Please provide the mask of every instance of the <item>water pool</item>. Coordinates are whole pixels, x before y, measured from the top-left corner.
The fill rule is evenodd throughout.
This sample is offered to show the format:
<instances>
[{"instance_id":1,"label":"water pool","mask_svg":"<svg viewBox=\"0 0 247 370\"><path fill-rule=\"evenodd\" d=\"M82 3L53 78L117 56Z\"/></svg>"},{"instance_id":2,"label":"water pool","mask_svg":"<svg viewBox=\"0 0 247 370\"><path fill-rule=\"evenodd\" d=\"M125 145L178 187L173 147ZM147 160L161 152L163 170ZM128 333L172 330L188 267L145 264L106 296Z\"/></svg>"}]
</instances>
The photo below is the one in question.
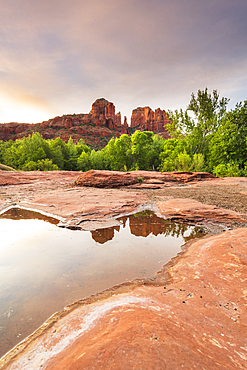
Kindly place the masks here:
<instances>
[{"instance_id":1,"label":"water pool","mask_svg":"<svg viewBox=\"0 0 247 370\"><path fill-rule=\"evenodd\" d=\"M151 212L147 212L120 218L120 226L92 231L74 231L56 227L57 219L48 218L40 214L16 208L13 208L0 217L0 230L1 234L0 249L0 357L33 331L55 312L61 310L66 305L112 286L137 278L144 278L154 275L164 265L181 250L181 246L190 239L205 235L200 228L193 226L168 222L158 217Z\"/></svg>"}]
</instances>

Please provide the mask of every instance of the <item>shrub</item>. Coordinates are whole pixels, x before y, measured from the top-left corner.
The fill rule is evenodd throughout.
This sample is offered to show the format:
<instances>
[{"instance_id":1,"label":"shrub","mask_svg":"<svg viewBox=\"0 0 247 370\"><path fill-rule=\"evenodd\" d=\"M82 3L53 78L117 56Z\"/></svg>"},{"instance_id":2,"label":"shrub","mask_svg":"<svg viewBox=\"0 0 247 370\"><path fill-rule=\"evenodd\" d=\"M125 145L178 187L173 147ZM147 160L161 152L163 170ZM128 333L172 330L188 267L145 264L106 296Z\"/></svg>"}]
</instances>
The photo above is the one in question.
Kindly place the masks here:
<instances>
[{"instance_id":1,"label":"shrub","mask_svg":"<svg viewBox=\"0 0 247 370\"><path fill-rule=\"evenodd\" d=\"M22 170L27 171L32 171L36 170L43 171L47 171L58 170L58 166L57 165L52 163L52 160L50 160L47 158L45 159L39 160L36 162L32 161L26 162L22 168Z\"/></svg>"},{"instance_id":2,"label":"shrub","mask_svg":"<svg viewBox=\"0 0 247 370\"><path fill-rule=\"evenodd\" d=\"M194 154L193 159L193 164L191 170L196 171L194 172L199 172L203 170L204 162L204 156L200 153L198 154Z\"/></svg>"},{"instance_id":3,"label":"shrub","mask_svg":"<svg viewBox=\"0 0 247 370\"><path fill-rule=\"evenodd\" d=\"M239 170L238 164L234 163L230 163L226 164L220 164L214 168L214 172L216 176L221 177L236 177L241 176L241 170Z\"/></svg>"},{"instance_id":4,"label":"shrub","mask_svg":"<svg viewBox=\"0 0 247 370\"><path fill-rule=\"evenodd\" d=\"M191 165L192 161L190 156L184 151L183 153L179 153L175 161L176 170L181 171L190 171L191 167Z\"/></svg>"}]
</instances>

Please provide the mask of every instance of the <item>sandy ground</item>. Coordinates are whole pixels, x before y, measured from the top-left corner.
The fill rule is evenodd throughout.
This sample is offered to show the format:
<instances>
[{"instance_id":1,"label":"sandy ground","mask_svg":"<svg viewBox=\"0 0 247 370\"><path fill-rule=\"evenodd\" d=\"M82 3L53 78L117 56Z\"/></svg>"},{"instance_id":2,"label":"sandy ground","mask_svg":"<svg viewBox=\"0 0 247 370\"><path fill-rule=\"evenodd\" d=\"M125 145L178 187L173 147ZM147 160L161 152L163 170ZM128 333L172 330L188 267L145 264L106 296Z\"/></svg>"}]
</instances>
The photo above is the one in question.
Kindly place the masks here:
<instances>
[{"instance_id":1,"label":"sandy ground","mask_svg":"<svg viewBox=\"0 0 247 370\"><path fill-rule=\"evenodd\" d=\"M243 181L236 179L222 179L222 182L216 181L214 182L210 181L209 183L205 182L194 185L189 185L177 188L168 188L153 192L156 194L157 193L158 197L168 196L174 198L190 198L198 201L204 204L213 205L245 214L247 214L247 181Z\"/></svg>"}]
</instances>

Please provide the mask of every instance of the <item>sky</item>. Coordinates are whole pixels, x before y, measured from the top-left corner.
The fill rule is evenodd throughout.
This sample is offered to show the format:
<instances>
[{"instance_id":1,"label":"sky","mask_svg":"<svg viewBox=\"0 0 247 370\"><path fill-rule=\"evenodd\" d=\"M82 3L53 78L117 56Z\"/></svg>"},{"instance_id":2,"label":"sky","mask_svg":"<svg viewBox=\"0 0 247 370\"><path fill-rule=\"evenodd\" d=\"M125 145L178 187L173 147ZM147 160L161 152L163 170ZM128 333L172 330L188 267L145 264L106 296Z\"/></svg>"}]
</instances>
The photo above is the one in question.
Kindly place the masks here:
<instances>
[{"instance_id":1,"label":"sky","mask_svg":"<svg viewBox=\"0 0 247 370\"><path fill-rule=\"evenodd\" d=\"M37 123L63 114L88 113L94 100L104 97L115 104L116 112L121 111L122 117L126 115L130 124L131 111L137 107L150 106L153 110L159 107L166 110L186 109L192 93L207 88L210 92L216 88L222 97L230 98L229 109L233 109L236 103L247 99L247 0L61 0L0 0L0 122L24 122Z\"/></svg>"}]
</instances>

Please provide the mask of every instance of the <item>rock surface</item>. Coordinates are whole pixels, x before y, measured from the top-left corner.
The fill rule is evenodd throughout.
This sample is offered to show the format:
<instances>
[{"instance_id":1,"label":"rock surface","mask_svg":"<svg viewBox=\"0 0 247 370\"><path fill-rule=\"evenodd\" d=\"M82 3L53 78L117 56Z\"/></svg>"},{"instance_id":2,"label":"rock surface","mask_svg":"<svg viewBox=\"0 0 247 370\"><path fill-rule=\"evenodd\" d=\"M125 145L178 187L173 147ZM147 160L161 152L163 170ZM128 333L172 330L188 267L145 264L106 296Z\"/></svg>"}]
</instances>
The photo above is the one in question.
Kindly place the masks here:
<instances>
[{"instance_id":1,"label":"rock surface","mask_svg":"<svg viewBox=\"0 0 247 370\"><path fill-rule=\"evenodd\" d=\"M247 365L247 337L247 317L246 313L247 295L246 285L247 273L246 264L247 228L227 232L216 236L199 240L190 244L184 254L176 259L170 267L158 274L154 286L144 284L117 290L109 297L96 297L95 301L78 303L68 307L61 313L54 315L32 339L23 352L16 351L16 358L4 366L4 358L0 363L4 369L33 369L44 368L49 370L90 369L176 369L180 368L223 369L244 369Z\"/></svg>"},{"instance_id":2,"label":"rock surface","mask_svg":"<svg viewBox=\"0 0 247 370\"><path fill-rule=\"evenodd\" d=\"M158 109L146 120L144 125L137 125L130 130L125 116L124 123L121 123L121 113L115 113L115 107L113 103L102 98L97 100L92 104L92 108L89 114L70 114L56 117L47 121L35 124L19 123L15 122L0 124L0 140L6 141L19 139L35 132L41 133L44 139L54 139L58 137L67 142L71 136L76 143L79 139L83 138L86 144L95 149L102 148L107 144L111 137L118 137L124 134L129 134L138 129L143 130L153 131L165 137L169 137L165 125L170 122L167 117L164 111ZM137 108L145 110L147 108Z\"/></svg>"},{"instance_id":3,"label":"rock surface","mask_svg":"<svg viewBox=\"0 0 247 370\"><path fill-rule=\"evenodd\" d=\"M177 222L177 221L190 222L197 222L197 223L206 221L210 222L226 223L235 221L242 222L247 222L247 216L245 215L239 216L241 215L237 212L220 208L216 206L202 204L202 203L188 198L186 199L177 198L158 202L157 205L160 211L160 214L170 220Z\"/></svg>"},{"instance_id":4,"label":"rock surface","mask_svg":"<svg viewBox=\"0 0 247 370\"><path fill-rule=\"evenodd\" d=\"M55 314L37 331L0 360L0 369L37 369L41 368L52 369L164 369L191 368L218 369L243 369L247 367L247 310L247 291L246 287L247 275L247 227L232 230L188 243L180 254L154 276L149 279L124 284L65 308L63 312ZM166 183L162 177L166 174L143 173L138 175L144 179L143 184L162 185L161 189L134 189L126 187L110 189L74 186L74 182L82 173L59 171L42 173L38 171L25 173L1 171L0 176L2 183L0 190L0 212L15 204L48 213L60 219L62 226L94 230L111 225L118 228L117 216L146 208L153 209L165 218L183 221L187 220L198 224L219 225L221 230L246 224L247 207L241 213L223 209L221 205L222 195L217 198L216 190L222 189L224 194L239 194L235 201L245 204L247 183L247 178L218 179L214 178L193 178L193 174L174 174ZM100 243L112 236L95 230L94 236ZM197 200L187 199L191 194L204 200L204 205ZM206 204L210 201L210 194L214 194L213 200L218 206ZM187 176L192 176L190 182L186 182Z\"/></svg>"},{"instance_id":5,"label":"rock surface","mask_svg":"<svg viewBox=\"0 0 247 370\"><path fill-rule=\"evenodd\" d=\"M224 179L210 178L205 178L199 172L197 180L193 174L167 173L136 171L129 173L91 170L86 173L65 171L54 171L46 172L36 171L24 172L0 171L0 213L13 205L41 211L56 217L60 220L59 226L67 227L73 229L93 230L106 227L118 225L117 217L147 208L154 210L169 219L180 221L192 221L204 224L206 220L212 223L221 223L226 225L236 223L245 223L246 217L242 214L214 206L210 208L199 202L175 200L163 195L169 189L174 191L177 198L180 190L185 194L192 189L200 189L200 194L204 193L205 183L214 190L215 184L224 183ZM131 182L133 177L135 184L123 186L123 177L127 175L126 183ZM106 184L106 188L90 187L99 181L101 186ZM234 183L247 180L243 178L239 180L235 178ZM83 178L87 182L87 186L82 186ZM114 182L114 186L110 184L109 175ZM143 178L143 183L139 183L138 177ZM242 194L241 199L246 196ZM186 181L191 178L191 182ZM158 188L153 190L153 186Z\"/></svg>"},{"instance_id":6,"label":"rock surface","mask_svg":"<svg viewBox=\"0 0 247 370\"><path fill-rule=\"evenodd\" d=\"M113 188L122 186L131 185L139 182L137 176L133 176L133 173L114 171L107 171L91 170L82 174L81 174L75 182L75 186L83 186L101 188Z\"/></svg>"},{"instance_id":7,"label":"rock surface","mask_svg":"<svg viewBox=\"0 0 247 370\"><path fill-rule=\"evenodd\" d=\"M0 176L0 213L13 206L25 207L34 210L41 211L54 216L60 220L60 226L75 229L94 230L98 228L107 227L119 224L116 217L133 212L147 202L147 196L139 191L131 191L112 189L100 189L84 187L74 187L74 182L81 172L60 171L42 172L38 171L26 172L11 172L1 171Z\"/></svg>"},{"instance_id":8,"label":"rock surface","mask_svg":"<svg viewBox=\"0 0 247 370\"><path fill-rule=\"evenodd\" d=\"M168 139L170 137L167 130L166 129L166 125L170 123L170 122L166 114L165 110L161 110L160 108L156 109L155 112L149 107L138 107L132 111L131 122L131 128L136 130L137 128L141 131L152 131L156 133L162 133L163 137Z\"/></svg>"},{"instance_id":9,"label":"rock surface","mask_svg":"<svg viewBox=\"0 0 247 370\"><path fill-rule=\"evenodd\" d=\"M77 171L50 171L46 172L38 171L27 171L29 172L21 171L23 172L17 171L13 171L9 172L5 171L0 171L0 186L1 186L28 184L45 182L56 181L58 185L60 183L69 183L75 180L79 176L81 172Z\"/></svg>"},{"instance_id":10,"label":"rock surface","mask_svg":"<svg viewBox=\"0 0 247 370\"><path fill-rule=\"evenodd\" d=\"M131 188L160 188L166 186L171 183L175 184L179 184L194 181L199 181L202 179L215 179L216 177L212 174L201 172L203 173L183 172L166 172L162 173L153 171L135 171L129 172L113 171L91 170L81 174L75 182L75 186L86 186L100 188L112 188L132 185Z\"/></svg>"}]
</instances>

